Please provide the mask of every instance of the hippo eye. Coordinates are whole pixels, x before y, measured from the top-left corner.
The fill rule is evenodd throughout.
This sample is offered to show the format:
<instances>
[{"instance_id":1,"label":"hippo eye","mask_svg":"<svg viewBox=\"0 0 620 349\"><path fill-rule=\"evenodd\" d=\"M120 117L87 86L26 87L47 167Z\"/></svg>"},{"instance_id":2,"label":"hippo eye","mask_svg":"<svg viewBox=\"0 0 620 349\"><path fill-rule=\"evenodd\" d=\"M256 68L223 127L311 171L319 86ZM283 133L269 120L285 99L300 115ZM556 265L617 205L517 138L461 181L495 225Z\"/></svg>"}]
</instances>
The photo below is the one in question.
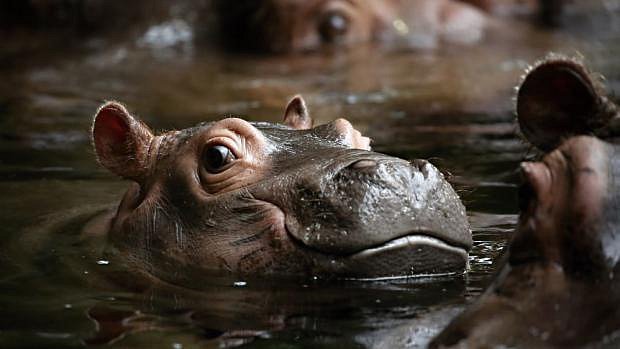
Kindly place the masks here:
<instances>
[{"instance_id":1,"label":"hippo eye","mask_svg":"<svg viewBox=\"0 0 620 349\"><path fill-rule=\"evenodd\" d=\"M346 34L348 30L349 26L349 20L342 12L338 11L327 11L322 17L319 22L318 29L320 35L323 41L329 43L335 42L339 38Z\"/></svg>"},{"instance_id":2,"label":"hippo eye","mask_svg":"<svg viewBox=\"0 0 620 349\"><path fill-rule=\"evenodd\" d=\"M228 147L221 145L217 145L206 148L203 153L203 160L204 166L207 172L212 173L218 173L222 171L227 168L227 166L235 160L235 157Z\"/></svg>"}]
</instances>

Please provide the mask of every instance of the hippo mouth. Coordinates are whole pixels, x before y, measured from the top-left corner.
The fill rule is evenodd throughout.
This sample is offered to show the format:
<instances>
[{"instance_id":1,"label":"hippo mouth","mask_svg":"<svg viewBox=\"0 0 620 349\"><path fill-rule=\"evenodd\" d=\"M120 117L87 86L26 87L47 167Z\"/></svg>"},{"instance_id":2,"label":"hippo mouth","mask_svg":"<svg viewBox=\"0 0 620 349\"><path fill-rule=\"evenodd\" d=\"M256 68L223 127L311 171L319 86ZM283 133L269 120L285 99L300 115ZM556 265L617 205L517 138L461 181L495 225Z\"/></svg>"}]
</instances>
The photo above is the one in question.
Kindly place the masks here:
<instances>
[{"instance_id":1,"label":"hippo mouth","mask_svg":"<svg viewBox=\"0 0 620 349\"><path fill-rule=\"evenodd\" d=\"M393 239L377 246L367 248L349 255L350 258L368 258L382 253L398 251L403 248L412 247L423 244L435 246L439 248L443 248L453 250L454 252L461 253L465 256L467 255L467 251L465 247L457 246L450 244L443 240L429 235L417 234L407 234L401 237Z\"/></svg>"},{"instance_id":2,"label":"hippo mouth","mask_svg":"<svg viewBox=\"0 0 620 349\"><path fill-rule=\"evenodd\" d=\"M347 274L351 274L351 277L361 279L383 279L409 277L421 277L459 274L465 272L468 268L468 253L466 248L450 244L445 241L429 235L415 234L408 234L374 247L370 247L348 256ZM376 265L388 265L392 268L390 275L381 274ZM360 268L364 269L365 273L361 274L354 272ZM378 272L373 272L376 268Z\"/></svg>"},{"instance_id":3,"label":"hippo mouth","mask_svg":"<svg viewBox=\"0 0 620 349\"><path fill-rule=\"evenodd\" d=\"M468 254L468 247L453 244L435 236L431 233L422 231L411 231L393 239L354 252L341 254L323 251L307 244L297 238L287 230L287 234L293 243L300 248L311 251L324 258L315 258L316 266L323 271L328 270L335 276L347 279L366 280L380 280L401 278L438 276L462 274L469 269Z\"/></svg>"}]
</instances>

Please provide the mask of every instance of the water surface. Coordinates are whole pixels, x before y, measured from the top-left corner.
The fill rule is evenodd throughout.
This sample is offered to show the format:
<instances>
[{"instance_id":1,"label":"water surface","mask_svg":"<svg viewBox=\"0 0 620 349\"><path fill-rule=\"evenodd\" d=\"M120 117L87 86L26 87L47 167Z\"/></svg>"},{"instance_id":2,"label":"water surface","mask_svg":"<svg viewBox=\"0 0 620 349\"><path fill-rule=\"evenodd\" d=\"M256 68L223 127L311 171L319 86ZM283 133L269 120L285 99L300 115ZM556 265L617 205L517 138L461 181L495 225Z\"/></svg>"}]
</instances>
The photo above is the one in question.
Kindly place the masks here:
<instances>
[{"instance_id":1,"label":"water surface","mask_svg":"<svg viewBox=\"0 0 620 349\"><path fill-rule=\"evenodd\" d=\"M518 181L517 164L531 152L514 131L513 92L526 66L551 51L583 55L594 69L604 72L612 89L620 86L619 27L614 13L601 16L607 26L594 19L579 19L570 30L552 32L515 25L514 29L493 36L482 45L471 48L445 48L430 53L365 46L342 52L318 52L276 57L227 54L191 40L164 47L148 42L148 35L130 39L102 38L83 39L59 48L57 37L25 34L9 38L2 60L0 90L0 234L2 240L0 286L0 347L64 348L106 343L115 348L167 348L218 347L244 344L250 348L345 348L390 347L397 336L414 337L407 345L423 345L453 314L478 296L490 280L517 220L516 185ZM471 271L463 276L428 279L410 279L373 282L309 280L264 280L212 279L198 280L195 292L156 288L146 294L100 288L93 276L97 271L116 268L92 251L84 251L74 236L92 213L119 200L127 185L98 166L89 142L89 129L95 109L105 100L120 100L157 130L187 127L199 122L233 115L256 121L280 121L286 101L296 93L302 93L317 124L345 117L374 140L373 149L409 159L428 158L450 177L467 206L474 234L474 248L470 256ZM56 229L53 238L45 235Z\"/></svg>"}]
</instances>

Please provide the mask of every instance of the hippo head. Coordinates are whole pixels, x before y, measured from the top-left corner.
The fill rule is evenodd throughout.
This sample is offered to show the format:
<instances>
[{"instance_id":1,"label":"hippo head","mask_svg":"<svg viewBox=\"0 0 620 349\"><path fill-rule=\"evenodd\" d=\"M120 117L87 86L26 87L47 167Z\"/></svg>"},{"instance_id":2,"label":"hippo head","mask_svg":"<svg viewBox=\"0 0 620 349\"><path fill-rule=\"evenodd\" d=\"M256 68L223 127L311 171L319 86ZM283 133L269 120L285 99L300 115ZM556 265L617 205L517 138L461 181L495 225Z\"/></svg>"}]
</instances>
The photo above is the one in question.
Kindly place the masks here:
<instances>
[{"instance_id":1,"label":"hippo head","mask_svg":"<svg viewBox=\"0 0 620 349\"><path fill-rule=\"evenodd\" d=\"M526 162L521 165L524 182L521 192L522 211L518 235L513 242L512 260L527 259L534 254L555 259L566 268L582 269L593 263L592 272L599 270L606 274L612 270L620 257L620 245L612 243L620 220L617 216L620 192L616 177L620 169L617 165L618 146L615 140L618 128L618 108L605 95L603 86L579 61L561 57L552 57L537 65L525 78L519 90L517 108L519 124L523 133L530 143L547 153L540 162ZM612 263L605 267L605 261Z\"/></svg>"},{"instance_id":2,"label":"hippo head","mask_svg":"<svg viewBox=\"0 0 620 349\"><path fill-rule=\"evenodd\" d=\"M600 341L620 328L620 284L617 280L620 271L620 148L610 136L603 140L594 134L616 134L613 126L618 115L613 113L615 107L604 95L590 73L577 61L561 57L552 57L539 64L528 74L519 90L517 108L522 132L531 143L540 149L547 150L557 144L557 148L546 153L540 161L522 163L523 183L520 190L521 215L505 263L494 282L481 298L455 320L435 340L430 347L579 347Z\"/></svg>"},{"instance_id":3,"label":"hippo head","mask_svg":"<svg viewBox=\"0 0 620 349\"><path fill-rule=\"evenodd\" d=\"M370 151L369 142L343 118L314 128L302 98L295 97L285 110L285 124L252 123L236 118L229 118L155 136L145 125L132 117L122 105L113 102L103 105L96 114L93 129L93 142L100 163L112 172L134 182L120 204L109 234L111 246L128 261L160 278L180 277L182 271L219 271L242 275L262 274L335 276L365 278L463 272L467 265L467 254L472 242L464 207L453 189L434 166L423 160L407 161Z\"/></svg>"},{"instance_id":4,"label":"hippo head","mask_svg":"<svg viewBox=\"0 0 620 349\"><path fill-rule=\"evenodd\" d=\"M322 1L310 0L242 0L236 1L216 0L222 31L247 39L242 41L233 40L232 44L254 44L256 49L276 52L315 49L323 45L346 45L369 41L384 27L385 17L391 17L395 8L394 1L377 1L355 0L351 1L333 0Z\"/></svg>"},{"instance_id":5,"label":"hippo head","mask_svg":"<svg viewBox=\"0 0 620 349\"><path fill-rule=\"evenodd\" d=\"M480 40L487 25L486 15L477 8L466 2L477 3L473 0L464 1L444 0L280 0L217 0L215 8L228 45L233 45L238 49L254 49L280 52L313 50L321 47L350 46L365 42L402 42L414 48L432 48L440 41L463 44L470 44ZM240 45L254 45L251 47L237 47Z\"/></svg>"}]
</instances>

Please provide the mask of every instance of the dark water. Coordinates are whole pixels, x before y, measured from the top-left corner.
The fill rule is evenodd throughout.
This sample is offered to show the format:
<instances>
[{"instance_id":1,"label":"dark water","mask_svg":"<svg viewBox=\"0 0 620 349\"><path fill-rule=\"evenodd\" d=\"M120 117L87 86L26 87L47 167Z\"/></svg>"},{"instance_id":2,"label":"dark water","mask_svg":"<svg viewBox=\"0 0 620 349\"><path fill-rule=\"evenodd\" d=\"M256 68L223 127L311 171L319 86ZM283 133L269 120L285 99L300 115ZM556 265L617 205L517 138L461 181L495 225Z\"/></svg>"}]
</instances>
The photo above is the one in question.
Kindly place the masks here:
<instances>
[{"instance_id":1,"label":"dark water","mask_svg":"<svg viewBox=\"0 0 620 349\"><path fill-rule=\"evenodd\" d=\"M21 34L6 38L1 68L0 95L0 263L0 347L61 348L107 343L112 348L185 348L245 345L251 348L344 348L422 346L448 319L485 289L517 219L516 185L518 181L517 164L528 155L528 148L515 134L512 91L527 65L551 51L583 55L595 70L605 73L611 88L620 87L620 22L615 11L592 17L576 19L570 30L550 32L517 25L495 34L481 46L470 48L446 48L430 53L365 46L342 52L321 52L283 57L261 57L223 54L210 47L183 40L175 46L161 48L145 36L122 40L85 39L71 45L59 37ZM88 138L92 115L101 101L115 99L126 103L130 109L158 130L181 128L230 115L240 115L250 120L279 121L288 98L302 92L318 124L344 116L374 140L373 149L406 158L429 158L451 177L468 208L476 243L470 257L471 270L466 276L438 279L413 279L373 282L307 280L303 281L218 279L198 281L199 292L159 288L141 294L98 287L95 273L116 268L98 257L97 251L81 249L75 234L101 206L117 202L128 185L97 166ZM413 340L398 342L399 335Z\"/></svg>"}]
</instances>

